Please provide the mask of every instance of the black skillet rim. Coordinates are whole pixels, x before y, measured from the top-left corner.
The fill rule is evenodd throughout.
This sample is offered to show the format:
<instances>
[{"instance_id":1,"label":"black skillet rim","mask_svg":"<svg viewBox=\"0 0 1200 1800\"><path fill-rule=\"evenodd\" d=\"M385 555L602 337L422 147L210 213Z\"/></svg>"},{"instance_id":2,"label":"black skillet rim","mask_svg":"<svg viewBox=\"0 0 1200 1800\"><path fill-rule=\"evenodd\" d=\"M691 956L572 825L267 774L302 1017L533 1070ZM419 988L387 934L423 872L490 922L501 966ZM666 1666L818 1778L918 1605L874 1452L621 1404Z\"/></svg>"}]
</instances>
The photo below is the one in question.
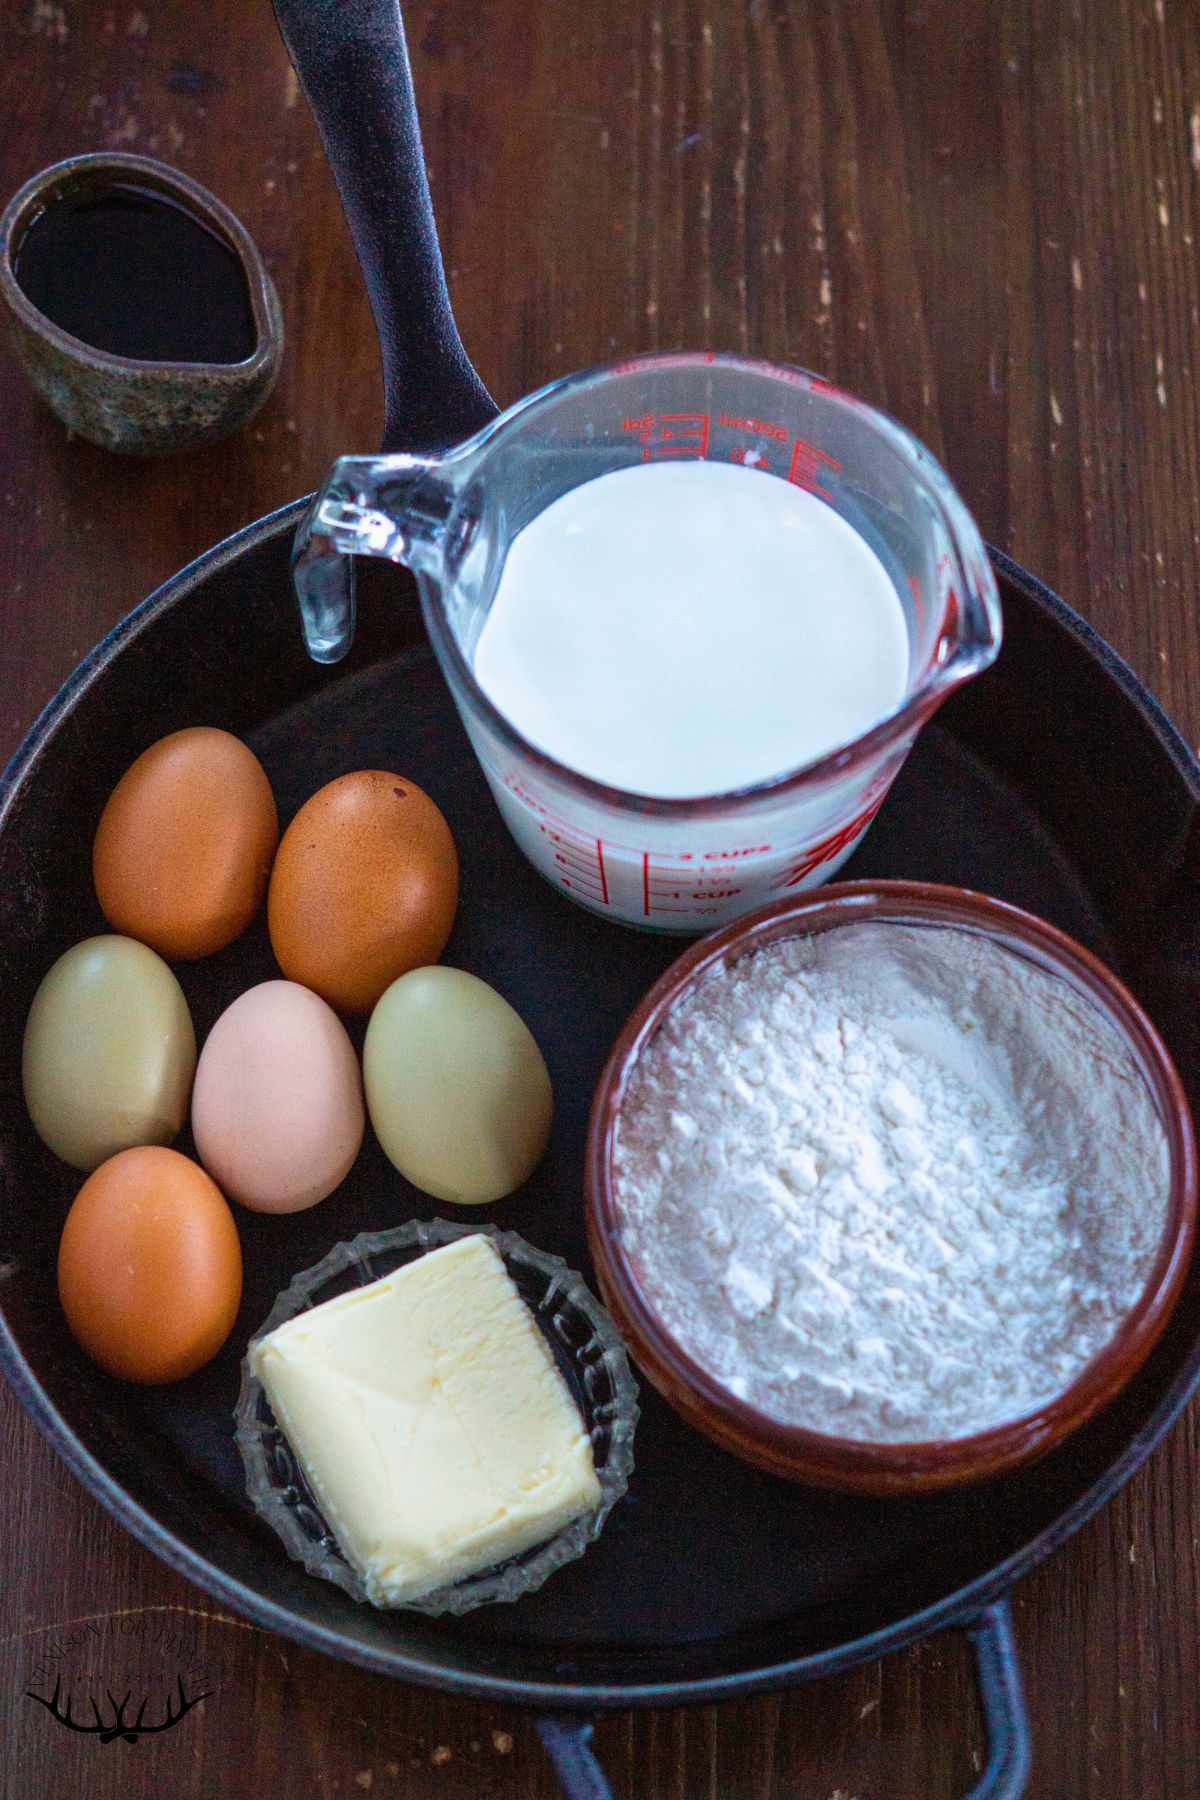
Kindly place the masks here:
<instances>
[{"instance_id":1,"label":"black skillet rim","mask_svg":"<svg viewBox=\"0 0 1200 1800\"><path fill-rule=\"evenodd\" d=\"M451 1671L404 1652L374 1652L347 1643L337 1631L299 1620L182 1544L127 1492L81 1444L31 1372L0 1309L0 1366L25 1410L83 1484L131 1533L176 1571L266 1629L357 1666L440 1691L544 1710L577 1711L700 1703L755 1694L844 1671L948 1628L969 1622L1054 1551L1112 1498L1167 1434L1200 1384L1200 1337L1167 1392L1102 1476L1048 1527L987 1573L918 1612L837 1647L720 1676L692 1680L619 1683L560 1683ZM23 777L35 763L45 741L89 683L151 619L224 564L294 526L312 500L310 495L266 516L210 550L167 581L106 634L45 706L0 778L0 831ZM989 545L995 572L1079 641L1140 713L1196 802L1200 804L1200 764L1160 705L1100 634L1022 566Z\"/></svg>"}]
</instances>

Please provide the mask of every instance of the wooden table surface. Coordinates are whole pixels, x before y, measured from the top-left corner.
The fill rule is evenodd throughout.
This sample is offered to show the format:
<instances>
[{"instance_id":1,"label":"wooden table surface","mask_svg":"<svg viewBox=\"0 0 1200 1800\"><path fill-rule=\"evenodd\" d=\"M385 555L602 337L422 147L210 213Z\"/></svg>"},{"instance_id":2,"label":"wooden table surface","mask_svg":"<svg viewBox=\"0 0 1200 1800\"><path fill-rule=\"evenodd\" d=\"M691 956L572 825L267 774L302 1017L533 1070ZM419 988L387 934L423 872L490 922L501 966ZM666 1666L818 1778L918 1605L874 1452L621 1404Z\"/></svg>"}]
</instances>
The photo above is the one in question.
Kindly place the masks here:
<instances>
[{"instance_id":1,"label":"wooden table surface","mask_svg":"<svg viewBox=\"0 0 1200 1800\"><path fill-rule=\"evenodd\" d=\"M1193 388L1200 343L1200 7L1186 0L495 0L408 0L409 35L449 279L464 339L501 403L577 366L663 345L749 350L825 372L901 417L942 457L988 535L1054 585L1122 650L1195 742L1200 729L1200 426ZM7 0L0 15L0 188L5 194L50 160L95 147L154 152L200 178L240 213L269 258L290 334L280 386L258 421L226 446L177 461L126 463L66 437L5 358L0 364L0 758L95 639L164 577L230 531L315 485L336 452L374 447L381 417L378 359L367 307L328 171L265 0ZM530 1728L519 1717L365 1677L229 1617L120 1530L66 1471L6 1392L0 1393L0 1787L10 1800L371 1795L548 1800L555 1788ZM1034 1727L1036 1800L1181 1800L1200 1791L1196 1408L1114 1504L1017 1592L1014 1608ZM596 1735L620 1800L951 1800L970 1785L982 1745L967 1655L951 1638L810 1688L725 1708L606 1718ZM214 1693L180 1728L132 1748L66 1732L23 1694L31 1673L79 1621L125 1656L188 1657Z\"/></svg>"}]
</instances>

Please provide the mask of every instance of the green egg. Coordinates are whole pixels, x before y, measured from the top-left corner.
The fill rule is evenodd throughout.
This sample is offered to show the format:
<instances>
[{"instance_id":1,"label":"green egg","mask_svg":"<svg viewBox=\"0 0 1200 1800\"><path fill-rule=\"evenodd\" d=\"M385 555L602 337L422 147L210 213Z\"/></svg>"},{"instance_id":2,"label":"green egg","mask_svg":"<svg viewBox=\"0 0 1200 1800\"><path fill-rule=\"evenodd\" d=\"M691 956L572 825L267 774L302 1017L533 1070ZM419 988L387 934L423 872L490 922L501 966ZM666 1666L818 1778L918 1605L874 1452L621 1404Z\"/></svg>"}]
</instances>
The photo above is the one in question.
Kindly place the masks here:
<instances>
[{"instance_id":1,"label":"green egg","mask_svg":"<svg viewBox=\"0 0 1200 1800\"><path fill-rule=\"evenodd\" d=\"M123 936L105 934L80 942L59 958L40 983L26 1023L21 1071L26 1102L35 1130L52 1151L74 1167L90 1171L118 1151L135 1146L169 1143L181 1129L187 1110L196 1060L195 1032L185 996L169 966L147 946Z\"/></svg>"},{"instance_id":2,"label":"green egg","mask_svg":"<svg viewBox=\"0 0 1200 1800\"><path fill-rule=\"evenodd\" d=\"M554 1107L548 1070L531 1032L513 1008L482 980L463 971L438 965L416 969L400 977L386 990L372 1013L363 1049L365 1088L371 1123L388 1158L409 1181L438 1200L467 1205L484 1204L505 1197L529 1177L545 1151Z\"/></svg>"}]
</instances>

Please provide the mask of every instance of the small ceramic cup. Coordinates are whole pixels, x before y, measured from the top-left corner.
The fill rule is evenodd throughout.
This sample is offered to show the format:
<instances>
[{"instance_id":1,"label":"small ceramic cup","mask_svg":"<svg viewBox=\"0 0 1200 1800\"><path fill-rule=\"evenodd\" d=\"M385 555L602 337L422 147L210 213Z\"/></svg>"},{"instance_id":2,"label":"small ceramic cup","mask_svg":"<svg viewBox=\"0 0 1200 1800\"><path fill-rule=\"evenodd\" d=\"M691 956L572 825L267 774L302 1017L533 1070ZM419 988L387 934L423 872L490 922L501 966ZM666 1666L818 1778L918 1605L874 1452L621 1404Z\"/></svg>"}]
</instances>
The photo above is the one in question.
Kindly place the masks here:
<instances>
[{"instance_id":1,"label":"small ceramic cup","mask_svg":"<svg viewBox=\"0 0 1200 1800\"><path fill-rule=\"evenodd\" d=\"M1194 1128L1182 1084L1161 1038L1133 996L1094 955L1048 923L1003 902L962 889L917 882L883 881L836 884L800 898L770 905L698 942L671 966L628 1018L597 1087L590 1124L585 1181L589 1243L603 1297L635 1360L659 1392L689 1423L727 1450L779 1476L839 1490L879 1494L935 1491L992 1476L1048 1452L1116 1396L1146 1360L1168 1322L1189 1265L1197 1224L1197 1152ZM613 1179L613 1154L623 1099L636 1059L669 1013L725 967L772 943L870 921L932 926L976 932L1063 979L1098 1008L1125 1042L1140 1070L1165 1133L1168 1155L1168 1202L1158 1253L1141 1295L1110 1338L1067 1389L1029 1415L971 1435L925 1442L882 1442L836 1437L779 1421L735 1396L674 1339L642 1287L623 1241Z\"/></svg>"},{"instance_id":2,"label":"small ceramic cup","mask_svg":"<svg viewBox=\"0 0 1200 1800\"><path fill-rule=\"evenodd\" d=\"M277 294L255 243L238 218L199 183L153 158L105 152L69 157L34 176L16 193L0 218L0 291L9 338L20 362L40 395L69 429L104 448L128 454L149 456L196 448L217 441L243 426L267 399L277 377L283 354L283 321ZM114 186L133 186L169 197L218 234L236 255L245 274L257 337L252 355L238 363L169 362L128 358L95 348L57 326L34 305L16 280L16 258L23 234L47 205L69 192L98 191Z\"/></svg>"}]
</instances>

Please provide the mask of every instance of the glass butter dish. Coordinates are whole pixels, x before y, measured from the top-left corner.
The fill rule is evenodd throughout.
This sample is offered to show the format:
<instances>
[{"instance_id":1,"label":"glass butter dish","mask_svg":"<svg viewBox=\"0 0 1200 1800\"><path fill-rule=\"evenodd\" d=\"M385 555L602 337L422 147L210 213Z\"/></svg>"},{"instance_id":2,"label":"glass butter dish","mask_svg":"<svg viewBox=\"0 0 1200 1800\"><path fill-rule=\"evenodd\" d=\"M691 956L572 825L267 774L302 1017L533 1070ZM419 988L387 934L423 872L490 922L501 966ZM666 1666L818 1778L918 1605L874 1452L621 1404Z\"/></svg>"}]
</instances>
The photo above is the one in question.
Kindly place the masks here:
<instances>
[{"instance_id":1,"label":"glass butter dish","mask_svg":"<svg viewBox=\"0 0 1200 1800\"><path fill-rule=\"evenodd\" d=\"M539 1587L556 1569L582 1555L627 1487L633 1464L632 1443L638 1416L637 1389L617 1327L581 1279L562 1259L533 1248L514 1233L486 1225L459 1225L436 1220L412 1223L338 1244L324 1259L292 1280L255 1336L254 1343L300 1313L381 1279L427 1253L467 1237L484 1236L491 1242L552 1355L590 1438L600 1497L596 1505L547 1539L493 1566L416 1597L379 1602L342 1549L246 1355L236 1414L236 1438L246 1470L248 1494L257 1511L309 1573L333 1582L361 1603L399 1606L432 1615L464 1613L486 1603L513 1601Z\"/></svg>"}]
</instances>

